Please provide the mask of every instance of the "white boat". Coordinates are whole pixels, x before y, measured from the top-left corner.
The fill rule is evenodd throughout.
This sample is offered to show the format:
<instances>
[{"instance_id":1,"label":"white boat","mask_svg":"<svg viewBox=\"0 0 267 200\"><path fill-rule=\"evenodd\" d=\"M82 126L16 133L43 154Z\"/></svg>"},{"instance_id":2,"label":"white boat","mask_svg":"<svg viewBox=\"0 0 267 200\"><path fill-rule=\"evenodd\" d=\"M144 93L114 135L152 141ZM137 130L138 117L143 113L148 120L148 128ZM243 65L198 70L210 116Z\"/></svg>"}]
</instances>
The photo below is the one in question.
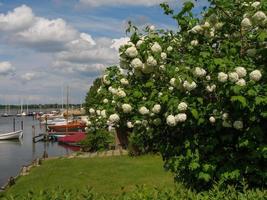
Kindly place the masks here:
<instances>
[{"instance_id":1,"label":"white boat","mask_svg":"<svg viewBox=\"0 0 267 200\"><path fill-rule=\"evenodd\" d=\"M0 140L5 140L16 139L20 139L23 135L23 131L21 130L18 131L6 133L0 133Z\"/></svg>"}]
</instances>

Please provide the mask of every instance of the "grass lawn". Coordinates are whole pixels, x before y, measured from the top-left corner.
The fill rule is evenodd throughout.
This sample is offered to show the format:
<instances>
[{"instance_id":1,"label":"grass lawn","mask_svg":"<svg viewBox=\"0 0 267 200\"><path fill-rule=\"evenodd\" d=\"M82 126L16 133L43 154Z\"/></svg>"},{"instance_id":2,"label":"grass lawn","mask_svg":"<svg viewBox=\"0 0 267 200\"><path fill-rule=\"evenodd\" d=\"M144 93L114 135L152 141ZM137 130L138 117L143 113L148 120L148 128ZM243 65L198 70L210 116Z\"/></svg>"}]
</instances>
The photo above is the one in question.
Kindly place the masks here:
<instances>
[{"instance_id":1,"label":"grass lawn","mask_svg":"<svg viewBox=\"0 0 267 200\"><path fill-rule=\"evenodd\" d=\"M163 162L159 156L150 156L134 157L122 156L120 157L88 158L89 159L81 158L76 158L70 159L64 158L45 161L42 166L33 168L28 176L21 177L17 180L16 184L7 191L7 195L14 194L21 194L26 193L30 190L38 192L37 191L48 189L54 189L57 187L64 189L84 189L87 187L93 187L93 191L106 196L111 195L115 195L120 193L129 191L135 188L135 185L145 185L151 187L174 187L173 179L170 173L164 171L163 166Z\"/></svg>"}]
</instances>

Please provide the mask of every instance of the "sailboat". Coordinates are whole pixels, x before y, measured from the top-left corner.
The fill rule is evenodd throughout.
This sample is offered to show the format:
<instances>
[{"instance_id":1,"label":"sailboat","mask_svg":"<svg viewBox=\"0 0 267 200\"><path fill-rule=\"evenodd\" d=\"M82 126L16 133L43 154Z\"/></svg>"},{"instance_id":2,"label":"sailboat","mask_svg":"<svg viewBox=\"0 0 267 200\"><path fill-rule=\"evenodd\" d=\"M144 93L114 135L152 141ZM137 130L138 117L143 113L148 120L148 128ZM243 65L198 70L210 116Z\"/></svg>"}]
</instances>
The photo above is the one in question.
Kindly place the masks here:
<instances>
[{"instance_id":1,"label":"sailboat","mask_svg":"<svg viewBox=\"0 0 267 200\"><path fill-rule=\"evenodd\" d=\"M26 114L23 110L23 100L21 100L21 108L20 113L17 114L18 117L25 116L26 116Z\"/></svg>"}]
</instances>

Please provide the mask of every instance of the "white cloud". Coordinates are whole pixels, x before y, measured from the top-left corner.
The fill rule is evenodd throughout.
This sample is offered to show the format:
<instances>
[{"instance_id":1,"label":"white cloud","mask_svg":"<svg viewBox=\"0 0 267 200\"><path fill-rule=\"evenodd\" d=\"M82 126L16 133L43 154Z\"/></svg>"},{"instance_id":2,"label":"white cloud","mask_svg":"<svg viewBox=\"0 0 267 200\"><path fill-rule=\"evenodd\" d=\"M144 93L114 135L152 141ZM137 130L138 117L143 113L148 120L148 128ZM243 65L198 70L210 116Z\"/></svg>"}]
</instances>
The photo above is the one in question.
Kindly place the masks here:
<instances>
[{"instance_id":1,"label":"white cloud","mask_svg":"<svg viewBox=\"0 0 267 200\"><path fill-rule=\"evenodd\" d=\"M12 63L8 62L4 61L6 62L0 62L0 75L7 76L5 75L10 75L14 73L15 69L11 64Z\"/></svg>"},{"instance_id":2,"label":"white cloud","mask_svg":"<svg viewBox=\"0 0 267 200\"><path fill-rule=\"evenodd\" d=\"M25 82L31 81L38 78L39 76L39 75L33 72L28 72L22 75L21 76L22 81Z\"/></svg>"},{"instance_id":3,"label":"white cloud","mask_svg":"<svg viewBox=\"0 0 267 200\"><path fill-rule=\"evenodd\" d=\"M25 5L22 5L22 6L15 8L12 12L8 12L5 16L5 14L0 14L0 31L17 31L22 30L29 27L33 22L34 20L34 15L31 9Z\"/></svg>"},{"instance_id":4,"label":"white cloud","mask_svg":"<svg viewBox=\"0 0 267 200\"><path fill-rule=\"evenodd\" d=\"M80 0L80 3L84 5L86 5L92 7L109 6L125 5L136 6L152 6L159 5L161 3L167 1L165 0L108 0L110 1L104 0Z\"/></svg>"}]
</instances>

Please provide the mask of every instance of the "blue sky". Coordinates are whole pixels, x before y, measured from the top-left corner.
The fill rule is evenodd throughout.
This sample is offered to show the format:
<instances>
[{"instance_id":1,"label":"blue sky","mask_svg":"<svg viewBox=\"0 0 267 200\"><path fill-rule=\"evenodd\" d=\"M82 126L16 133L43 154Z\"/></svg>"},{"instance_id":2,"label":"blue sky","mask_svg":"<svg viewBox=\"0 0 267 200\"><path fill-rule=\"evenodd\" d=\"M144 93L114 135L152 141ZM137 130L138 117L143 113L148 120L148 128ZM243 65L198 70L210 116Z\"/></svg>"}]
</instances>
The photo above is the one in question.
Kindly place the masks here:
<instances>
[{"instance_id":1,"label":"blue sky","mask_svg":"<svg viewBox=\"0 0 267 200\"><path fill-rule=\"evenodd\" d=\"M118 63L118 52L116 48L111 48L112 45L117 47L126 40L125 30L127 21L131 20L138 26L142 28L147 25L154 25L158 28L176 29L176 25L174 21L164 14L160 7L158 6L161 0L50 0L43 1L31 0L0 0L0 104L10 103L13 104L19 104L22 98L24 102L33 103L61 103L62 93L62 88L69 84L71 91L71 103L78 103L82 102L93 80L102 73L106 66ZM201 6L206 5L206 1L203 0L198 2L195 12L198 13ZM175 7L180 8L183 1L176 1Z\"/></svg>"}]
</instances>

